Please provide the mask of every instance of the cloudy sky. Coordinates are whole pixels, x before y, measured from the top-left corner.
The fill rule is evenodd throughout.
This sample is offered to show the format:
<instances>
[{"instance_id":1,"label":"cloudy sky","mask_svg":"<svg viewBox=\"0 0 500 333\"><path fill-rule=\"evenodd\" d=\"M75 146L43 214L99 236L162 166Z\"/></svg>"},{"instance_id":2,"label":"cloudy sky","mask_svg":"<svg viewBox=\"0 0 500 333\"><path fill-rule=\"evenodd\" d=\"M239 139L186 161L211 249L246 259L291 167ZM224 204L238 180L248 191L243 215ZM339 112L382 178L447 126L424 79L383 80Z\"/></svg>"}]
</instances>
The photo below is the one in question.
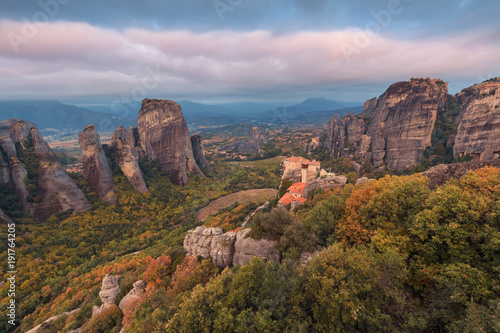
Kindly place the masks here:
<instances>
[{"instance_id":1,"label":"cloudy sky","mask_svg":"<svg viewBox=\"0 0 500 333\"><path fill-rule=\"evenodd\" d=\"M176 100L187 99L202 102L218 102L243 100L272 102L297 101L310 97L320 97L348 101L362 101L381 94L391 83L417 77L441 78L450 82L450 91L454 93L467 86L500 75L500 0L490 0L214 0L0 0L0 99L51 99L79 103L113 103L117 101L136 101L146 97L168 98Z\"/></svg>"}]
</instances>

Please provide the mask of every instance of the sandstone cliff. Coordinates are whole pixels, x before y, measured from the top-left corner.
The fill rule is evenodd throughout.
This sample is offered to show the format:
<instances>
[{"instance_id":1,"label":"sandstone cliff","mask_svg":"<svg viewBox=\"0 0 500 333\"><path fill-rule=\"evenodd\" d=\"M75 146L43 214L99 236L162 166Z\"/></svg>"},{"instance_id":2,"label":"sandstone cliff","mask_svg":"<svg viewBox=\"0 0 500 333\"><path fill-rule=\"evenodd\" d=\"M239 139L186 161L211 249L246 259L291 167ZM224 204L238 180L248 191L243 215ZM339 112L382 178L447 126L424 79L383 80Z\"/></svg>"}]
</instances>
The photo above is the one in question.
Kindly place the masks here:
<instances>
[{"instance_id":1,"label":"sandstone cliff","mask_svg":"<svg viewBox=\"0 0 500 333\"><path fill-rule=\"evenodd\" d=\"M481 161L496 160L500 159L500 77L465 89L457 96L461 107L461 112L457 120L459 124L457 134L455 138L453 153L455 158L459 157L465 154L473 156L474 160Z\"/></svg>"},{"instance_id":2,"label":"sandstone cliff","mask_svg":"<svg viewBox=\"0 0 500 333\"><path fill-rule=\"evenodd\" d=\"M363 161L378 166L385 164L389 169L402 170L415 165L420 161L425 148L431 144L431 137L438 112L444 110L447 94L447 83L440 80L422 79L413 79L408 82L401 82L391 85L385 93L381 95L379 99L373 99L365 103L365 110L359 115L349 114L340 119L336 117L332 118L329 125L327 145L330 149L332 158L356 156Z\"/></svg>"},{"instance_id":3,"label":"sandstone cliff","mask_svg":"<svg viewBox=\"0 0 500 333\"><path fill-rule=\"evenodd\" d=\"M128 132L124 127L120 127L115 131L111 140L116 162L137 192L144 193L148 191L138 164L139 154L134 146L135 140L133 137L133 132Z\"/></svg>"},{"instance_id":4,"label":"sandstone cliff","mask_svg":"<svg viewBox=\"0 0 500 333\"><path fill-rule=\"evenodd\" d=\"M175 102L168 100L144 99L138 117L138 129L141 145L146 155L149 160L158 161L161 167L167 174L173 183L180 185L186 185L188 181L188 174L195 174L204 176L196 163L193 153L187 126L180 106Z\"/></svg>"},{"instance_id":5,"label":"sandstone cliff","mask_svg":"<svg viewBox=\"0 0 500 333\"><path fill-rule=\"evenodd\" d=\"M190 138L192 146L193 154L194 158L198 165L203 167L210 171L210 172L214 172L210 166L205 158L203 145L201 136L197 135L195 135Z\"/></svg>"},{"instance_id":6,"label":"sandstone cliff","mask_svg":"<svg viewBox=\"0 0 500 333\"><path fill-rule=\"evenodd\" d=\"M110 163L101 145L100 138L98 133L94 125L88 125L79 136L79 141L82 151L83 176L101 199L109 204L114 204L117 199L115 192L115 185L113 181L113 177Z\"/></svg>"},{"instance_id":7,"label":"sandstone cliff","mask_svg":"<svg viewBox=\"0 0 500 333\"><path fill-rule=\"evenodd\" d=\"M25 211L44 221L52 215L61 211L72 209L76 212L80 212L90 209L91 205L73 180L61 167L57 160L55 155L40 134L35 124L26 121L13 119L0 122L0 184L12 187L21 200ZM21 162L18 157L19 149L32 151L35 155L38 165L38 178L36 202L27 202L29 192L25 183L28 176L27 168ZM33 147L25 146L28 140Z\"/></svg>"}]
</instances>

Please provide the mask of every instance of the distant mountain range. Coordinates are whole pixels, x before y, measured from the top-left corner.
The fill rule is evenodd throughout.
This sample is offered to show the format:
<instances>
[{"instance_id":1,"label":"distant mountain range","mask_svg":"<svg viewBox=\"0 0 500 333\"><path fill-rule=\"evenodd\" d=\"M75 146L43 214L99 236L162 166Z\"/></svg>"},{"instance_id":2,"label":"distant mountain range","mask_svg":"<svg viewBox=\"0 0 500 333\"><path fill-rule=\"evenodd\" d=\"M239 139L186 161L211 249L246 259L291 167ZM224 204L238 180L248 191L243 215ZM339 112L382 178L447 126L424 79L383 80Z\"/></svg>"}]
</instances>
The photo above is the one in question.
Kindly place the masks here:
<instances>
[{"instance_id":1,"label":"distant mountain range","mask_svg":"<svg viewBox=\"0 0 500 333\"><path fill-rule=\"evenodd\" d=\"M64 104L57 101L0 101L0 121L14 118L26 120L33 122L38 126L40 130L49 128L70 130L71 129L83 129L86 125L93 124L101 131L112 131L119 126L127 126L136 125L136 116L124 118L117 117L106 113L93 111L76 106Z\"/></svg>"},{"instance_id":2,"label":"distant mountain range","mask_svg":"<svg viewBox=\"0 0 500 333\"><path fill-rule=\"evenodd\" d=\"M288 106L277 106L267 103L245 102L226 103L211 105L198 103L190 101L178 101L183 110L183 114L189 126L203 126L224 125L242 123L264 123L274 125L301 124L320 124L335 114L343 115L352 110L357 113L362 111L361 103L350 103L319 98L310 98L299 104ZM56 101L0 101L0 121L5 119L18 118L33 122L42 130L49 128L79 130L90 124L95 125L100 132L111 132L119 126L137 126L137 115L140 109L140 103L127 105L127 110L134 110L122 116L114 112L110 107L102 106L86 106L85 108L66 104Z\"/></svg>"}]
</instances>

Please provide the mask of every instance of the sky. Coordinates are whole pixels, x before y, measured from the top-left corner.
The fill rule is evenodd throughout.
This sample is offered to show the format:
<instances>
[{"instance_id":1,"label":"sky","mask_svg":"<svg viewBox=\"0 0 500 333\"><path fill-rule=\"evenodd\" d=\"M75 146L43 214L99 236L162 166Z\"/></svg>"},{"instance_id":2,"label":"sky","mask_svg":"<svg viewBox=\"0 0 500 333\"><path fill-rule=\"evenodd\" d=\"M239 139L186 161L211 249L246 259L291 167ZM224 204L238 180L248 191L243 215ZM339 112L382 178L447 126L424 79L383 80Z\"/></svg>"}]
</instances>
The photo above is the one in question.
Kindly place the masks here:
<instances>
[{"instance_id":1,"label":"sky","mask_svg":"<svg viewBox=\"0 0 500 333\"><path fill-rule=\"evenodd\" d=\"M450 93L456 93L468 86L500 75L500 0L490 0L184 0L180 1L160 0L0 0L0 100L51 99L78 104L115 104L139 101L146 97L214 103L241 101L270 102L274 103L298 101L311 97L321 97L352 102L360 102L381 95L390 84L416 77L440 78L450 83Z\"/></svg>"}]
</instances>

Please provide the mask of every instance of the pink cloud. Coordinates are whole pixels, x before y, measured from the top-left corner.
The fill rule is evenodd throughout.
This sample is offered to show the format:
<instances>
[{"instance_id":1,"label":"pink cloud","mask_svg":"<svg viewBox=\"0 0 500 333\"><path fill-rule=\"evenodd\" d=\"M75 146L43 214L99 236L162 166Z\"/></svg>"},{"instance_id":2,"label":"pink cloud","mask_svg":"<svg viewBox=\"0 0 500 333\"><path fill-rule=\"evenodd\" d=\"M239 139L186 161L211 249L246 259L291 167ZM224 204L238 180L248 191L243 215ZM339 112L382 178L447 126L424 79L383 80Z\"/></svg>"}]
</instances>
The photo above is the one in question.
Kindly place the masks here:
<instances>
[{"instance_id":1,"label":"pink cloud","mask_svg":"<svg viewBox=\"0 0 500 333\"><path fill-rule=\"evenodd\" d=\"M472 34L445 38L402 40L391 38L382 34L371 36L360 43L362 32L352 30L279 34L259 30L250 32L216 31L197 33L189 31L153 31L130 29L122 31L100 28L84 23L49 23L40 27L34 36L23 35L23 22L0 21L0 71L3 79L0 83L1 97L24 96L56 97L61 96L103 96L127 93L142 83L148 76L151 69L160 70L161 84L147 92L153 95L192 96L213 94L218 96L268 93L272 91L290 91L318 89L324 91L354 83L372 83L402 80L422 76L441 77L445 79L477 77L484 73L500 72L497 56L500 52L500 45L490 42L492 36ZM16 52L11 39L16 35L23 38ZM345 49L351 50L347 57Z\"/></svg>"}]
</instances>

